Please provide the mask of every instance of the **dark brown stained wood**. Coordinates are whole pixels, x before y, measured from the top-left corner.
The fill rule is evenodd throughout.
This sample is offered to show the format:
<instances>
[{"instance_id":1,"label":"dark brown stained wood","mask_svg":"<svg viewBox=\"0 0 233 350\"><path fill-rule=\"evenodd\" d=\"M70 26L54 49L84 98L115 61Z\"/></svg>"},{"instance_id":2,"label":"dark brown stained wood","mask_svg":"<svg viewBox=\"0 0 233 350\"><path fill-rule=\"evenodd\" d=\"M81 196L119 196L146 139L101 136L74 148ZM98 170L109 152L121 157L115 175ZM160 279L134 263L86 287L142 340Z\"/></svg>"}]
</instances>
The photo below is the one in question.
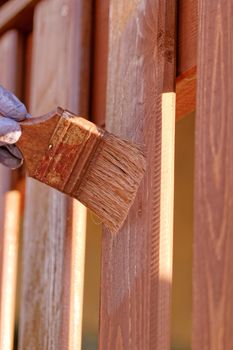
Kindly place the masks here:
<instances>
[{"instance_id":1,"label":"dark brown stained wood","mask_svg":"<svg viewBox=\"0 0 233 350\"><path fill-rule=\"evenodd\" d=\"M25 223L24 233L22 295L21 300L19 346L21 350L41 349L46 350L81 349L82 307L85 235L85 220L86 210L80 203L71 201L63 195L43 185L27 180ZM91 1L83 0L47 0L40 3L36 8L34 18L31 106L30 111L34 115L44 114L53 109L59 104L81 115L87 115L88 105L89 60L90 46Z\"/></svg>"},{"instance_id":2,"label":"dark brown stained wood","mask_svg":"<svg viewBox=\"0 0 233 350\"><path fill-rule=\"evenodd\" d=\"M176 120L178 120L184 117L188 114L194 111L196 107L196 67L193 68L177 77L176 82Z\"/></svg>"},{"instance_id":3,"label":"dark brown stained wood","mask_svg":"<svg viewBox=\"0 0 233 350\"><path fill-rule=\"evenodd\" d=\"M109 0L95 0L94 11L93 41L93 69L92 96L91 113L92 121L98 125L103 127L105 124L106 100L107 69L108 65L108 33L109 21L108 23L109 15Z\"/></svg>"},{"instance_id":4,"label":"dark brown stained wood","mask_svg":"<svg viewBox=\"0 0 233 350\"><path fill-rule=\"evenodd\" d=\"M197 43L198 21L198 0L179 0L177 7L178 31L177 54L177 75L183 74L187 71L196 66L197 58Z\"/></svg>"},{"instance_id":5,"label":"dark brown stained wood","mask_svg":"<svg viewBox=\"0 0 233 350\"><path fill-rule=\"evenodd\" d=\"M35 6L40 0L10 0L1 6L0 13L0 34L1 34L10 29L16 28L19 29L28 31L31 27L33 11Z\"/></svg>"},{"instance_id":6,"label":"dark brown stained wood","mask_svg":"<svg viewBox=\"0 0 233 350\"><path fill-rule=\"evenodd\" d=\"M0 0L0 6L1 6L6 2L9 0Z\"/></svg>"},{"instance_id":7,"label":"dark brown stained wood","mask_svg":"<svg viewBox=\"0 0 233 350\"><path fill-rule=\"evenodd\" d=\"M212 0L199 0L199 34L197 86L196 134L195 187L195 224L194 247L193 294L193 349L198 350L202 349L229 350L233 349L233 297L233 266L232 262L233 240L233 146L233 101L232 97L233 85L233 40L232 36L233 26L232 18L233 12L233 4L231 0L222 1Z\"/></svg>"},{"instance_id":8,"label":"dark brown stained wood","mask_svg":"<svg viewBox=\"0 0 233 350\"><path fill-rule=\"evenodd\" d=\"M173 189L174 155L175 96L174 92L175 76L175 1L153 1L147 0L141 1L129 0L126 5L124 0L117 1L111 0L110 5L110 19L107 100L106 129L145 145L147 152L147 173L132 209L125 224L116 236L112 236L105 228L103 237L102 254L100 334L99 341L101 350L113 349L136 350L156 349L161 350L170 349L170 298L172 274Z\"/></svg>"}]
</instances>

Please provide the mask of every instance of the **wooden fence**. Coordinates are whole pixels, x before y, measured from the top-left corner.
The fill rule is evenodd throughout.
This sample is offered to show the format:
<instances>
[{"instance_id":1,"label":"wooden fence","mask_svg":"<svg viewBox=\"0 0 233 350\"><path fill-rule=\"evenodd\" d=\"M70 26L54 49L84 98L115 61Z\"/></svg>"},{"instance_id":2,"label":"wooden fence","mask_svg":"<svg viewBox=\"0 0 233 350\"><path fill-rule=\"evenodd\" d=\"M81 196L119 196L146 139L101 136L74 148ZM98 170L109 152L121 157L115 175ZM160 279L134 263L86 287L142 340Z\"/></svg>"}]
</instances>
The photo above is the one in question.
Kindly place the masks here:
<instances>
[{"instance_id":1,"label":"wooden fence","mask_svg":"<svg viewBox=\"0 0 233 350\"><path fill-rule=\"evenodd\" d=\"M0 0L0 84L14 91L25 103L33 116L45 114L59 105L92 120L96 123L119 135L144 145L147 156L147 172L124 227L114 237L103 228L102 240L99 324L99 350L167 350L171 348L171 294L173 282L173 231L175 124L196 110L195 143L193 268L192 349L232 350L233 346L232 317L232 266L230 258L233 241L232 205L233 177L231 173L233 151L232 134L233 126L232 83L233 62L232 21L233 6L230 0L40 0ZM12 172L0 166L0 350L54 350L76 350L82 348L83 298L85 272L85 255L87 212L83 205L25 176L23 170Z\"/></svg>"}]
</instances>

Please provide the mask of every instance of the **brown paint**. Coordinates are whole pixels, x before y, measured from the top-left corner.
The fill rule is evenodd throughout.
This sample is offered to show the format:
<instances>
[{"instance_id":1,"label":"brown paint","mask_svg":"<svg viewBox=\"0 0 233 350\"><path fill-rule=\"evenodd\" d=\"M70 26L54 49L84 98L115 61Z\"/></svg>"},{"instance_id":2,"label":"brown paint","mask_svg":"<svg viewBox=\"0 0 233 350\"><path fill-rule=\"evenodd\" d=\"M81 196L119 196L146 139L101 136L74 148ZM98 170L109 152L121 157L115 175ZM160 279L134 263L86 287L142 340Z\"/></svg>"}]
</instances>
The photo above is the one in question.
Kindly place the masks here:
<instances>
[{"instance_id":1,"label":"brown paint","mask_svg":"<svg viewBox=\"0 0 233 350\"><path fill-rule=\"evenodd\" d=\"M174 114L175 108L174 97L175 71L175 1L135 1L110 1L109 63L108 71L106 127L122 137L129 137L139 143L146 145L148 170L138 195L125 224L118 234L114 237L104 229L102 253L101 298L99 348L103 350L108 349L155 349L162 350L170 348L170 310L172 229L170 229L172 209L166 204L172 205L173 186L171 177L167 184L161 184L162 177L165 181L164 165L169 166L168 174L173 176L173 162L171 158L174 150L172 139L175 121L170 119ZM164 230L164 212L169 228Z\"/></svg>"},{"instance_id":2,"label":"brown paint","mask_svg":"<svg viewBox=\"0 0 233 350\"><path fill-rule=\"evenodd\" d=\"M177 13L178 19L178 23L177 59L177 77L193 68L197 65L197 50L198 16L198 0L179 0L178 3Z\"/></svg>"},{"instance_id":3,"label":"brown paint","mask_svg":"<svg viewBox=\"0 0 233 350\"><path fill-rule=\"evenodd\" d=\"M77 298L74 294L74 289L78 295L79 310L81 310L83 277L82 268L74 264L76 256L80 257L80 265L84 265L81 250L85 249L73 244L78 238L85 237L85 230L79 230L79 223L86 219L81 212L77 215L73 202L63 195L43 185L27 179L23 259L23 270L19 333L19 349L74 349L81 348L81 328L82 312L77 313ZM88 111L89 71L91 7L91 1L61 0L51 0L49 1L41 1L36 7L34 17L33 43L32 78L30 98L30 112L36 115L42 115L55 108L59 103L75 112L86 115ZM76 268L80 273L80 288L77 288L75 277Z\"/></svg>"},{"instance_id":4,"label":"brown paint","mask_svg":"<svg viewBox=\"0 0 233 350\"><path fill-rule=\"evenodd\" d=\"M107 225L112 232L116 232L122 225L132 204L145 171L145 158L142 147L117 137L98 127L93 123L58 107L56 111L44 116L29 119L20 123L22 134L17 144L24 157L29 176L79 200L99 216L100 220Z\"/></svg>"},{"instance_id":5,"label":"brown paint","mask_svg":"<svg viewBox=\"0 0 233 350\"><path fill-rule=\"evenodd\" d=\"M233 310L232 294L233 290L233 268L232 261L233 239L233 203L232 199L233 185L233 144L232 140L233 126L233 101L232 97L233 85L232 73L233 69L233 46L232 35L233 25L232 18L233 6L231 0L223 1L199 0L199 34L197 84L197 94L195 160L195 223L194 238L193 281L193 342L192 346L193 350L206 349L218 349L231 350L233 346L232 318Z\"/></svg>"}]
</instances>

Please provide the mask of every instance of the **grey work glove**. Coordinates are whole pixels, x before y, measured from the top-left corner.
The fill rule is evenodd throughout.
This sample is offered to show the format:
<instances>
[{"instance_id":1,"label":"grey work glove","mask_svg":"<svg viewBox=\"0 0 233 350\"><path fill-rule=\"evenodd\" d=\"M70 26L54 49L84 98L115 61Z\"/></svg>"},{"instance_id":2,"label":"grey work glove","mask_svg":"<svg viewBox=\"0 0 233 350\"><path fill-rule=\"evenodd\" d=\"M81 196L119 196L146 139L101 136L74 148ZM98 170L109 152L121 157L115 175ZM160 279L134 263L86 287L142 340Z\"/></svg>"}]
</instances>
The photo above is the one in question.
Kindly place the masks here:
<instances>
[{"instance_id":1,"label":"grey work glove","mask_svg":"<svg viewBox=\"0 0 233 350\"><path fill-rule=\"evenodd\" d=\"M0 163L12 169L15 169L21 166L23 162L23 158L21 153L15 144L19 139L21 135L21 128L18 122L24 120L30 116L27 112L26 108L23 103L19 101L17 97L13 93L3 88L0 84Z\"/></svg>"}]
</instances>

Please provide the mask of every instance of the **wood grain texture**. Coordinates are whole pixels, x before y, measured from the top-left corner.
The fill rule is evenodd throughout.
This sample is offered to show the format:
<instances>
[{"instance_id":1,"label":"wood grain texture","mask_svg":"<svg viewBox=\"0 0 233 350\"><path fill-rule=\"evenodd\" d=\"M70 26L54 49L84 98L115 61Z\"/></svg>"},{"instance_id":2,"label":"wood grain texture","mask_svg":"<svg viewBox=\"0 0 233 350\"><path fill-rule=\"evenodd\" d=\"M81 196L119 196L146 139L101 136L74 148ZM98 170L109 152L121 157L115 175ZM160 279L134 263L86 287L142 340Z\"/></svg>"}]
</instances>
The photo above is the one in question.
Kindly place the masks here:
<instances>
[{"instance_id":1,"label":"wood grain texture","mask_svg":"<svg viewBox=\"0 0 233 350\"><path fill-rule=\"evenodd\" d=\"M1 6L0 17L0 34L1 34L10 29L18 29L27 30L32 22L32 18L33 12L35 5L41 0L10 0Z\"/></svg>"},{"instance_id":2,"label":"wood grain texture","mask_svg":"<svg viewBox=\"0 0 233 350\"><path fill-rule=\"evenodd\" d=\"M0 316L0 350L12 350L14 342L15 318L16 291L18 264L19 237L20 221L20 210L21 202L20 204L21 197L19 191L8 191L4 197L4 208L5 206L4 215L3 240L3 254L1 268L2 279L1 285Z\"/></svg>"},{"instance_id":3,"label":"wood grain texture","mask_svg":"<svg viewBox=\"0 0 233 350\"><path fill-rule=\"evenodd\" d=\"M7 88L18 94L19 92L20 74L17 73L22 69L20 68L21 60L22 48L20 35L15 31L9 31L0 38L0 83ZM3 233L4 205L4 194L11 188L13 176L12 175L13 172L4 166L0 165L0 287L5 294L6 292L1 288L2 282L4 286L4 284L2 272L3 260L5 254L3 245L4 239ZM1 299L1 292L0 297Z\"/></svg>"},{"instance_id":4,"label":"wood grain texture","mask_svg":"<svg viewBox=\"0 0 233 350\"><path fill-rule=\"evenodd\" d=\"M228 350L233 348L232 316L233 312L233 303L232 299L233 289L233 269L232 260L233 238L233 218L232 214L233 208L232 196L233 188L233 144L232 140L233 126L233 101L232 97L233 85L232 75L233 71L233 40L232 36L233 24L232 20L233 10L233 4L231 0L224 1L210 0L199 0L199 35L197 85L196 135L195 186L195 224L194 247L193 296L193 350L203 349Z\"/></svg>"},{"instance_id":5,"label":"wood grain texture","mask_svg":"<svg viewBox=\"0 0 233 350\"><path fill-rule=\"evenodd\" d=\"M196 67L193 68L177 77L176 82L176 120L178 120L184 117L188 114L195 111L196 106Z\"/></svg>"},{"instance_id":6,"label":"wood grain texture","mask_svg":"<svg viewBox=\"0 0 233 350\"><path fill-rule=\"evenodd\" d=\"M23 285L21 301L19 349L55 349L81 349L82 297L85 236L85 210L61 194L43 185L27 180L23 259ZM86 115L88 107L90 37L91 1L61 0L44 0L36 8L34 18L32 80L31 89L31 106L30 111L35 115L45 114L60 104L77 113Z\"/></svg>"},{"instance_id":7,"label":"wood grain texture","mask_svg":"<svg viewBox=\"0 0 233 350\"><path fill-rule=\"evenodd\" d=\"M20 67L21 43L21 39L19 34L15 31L10 31L4 35L0 39L0 58L1 56L0 65L0 84L19 95L20 76L17 72L21 70ZM3 196L6 191L10 189L11 183L11 176L12 172L4 166L0 165L0 225L1 227L0 232L2 232L3 205Z\"/></svg>"},{"instance_id":8,"label":"wood grain texture","mask_svg":"<svg viewBox=\"0 0 233 350\"><path fill-rule=\"evenodd\" d=\"M183 74L187 71L196 66L197 62L197 43L198 21L198 0L179 0L177 5L178 23L178 27L177 58L177 75Z\"/></svg>"},{"instance_id":9,"label":"wood grain texture","mask_svg":"<svg viewBox=\"0 0 233 350\"><path fill-rule=\"evenodd\" d=\"M124 226L117 235L113 237L105 228L103 237L102 254L100 335L100 349L123 349L127 350L156 349L161 350L170 349L170 303L172 256L173 170L175 107L175 1L129 0L126 5L124 0L116 1L111 0L110 5L110 20L107 102L106 128L120 136L129 138L145 146L147 153L147 173L137 197Z\"/></svg>"}]
</instances>

